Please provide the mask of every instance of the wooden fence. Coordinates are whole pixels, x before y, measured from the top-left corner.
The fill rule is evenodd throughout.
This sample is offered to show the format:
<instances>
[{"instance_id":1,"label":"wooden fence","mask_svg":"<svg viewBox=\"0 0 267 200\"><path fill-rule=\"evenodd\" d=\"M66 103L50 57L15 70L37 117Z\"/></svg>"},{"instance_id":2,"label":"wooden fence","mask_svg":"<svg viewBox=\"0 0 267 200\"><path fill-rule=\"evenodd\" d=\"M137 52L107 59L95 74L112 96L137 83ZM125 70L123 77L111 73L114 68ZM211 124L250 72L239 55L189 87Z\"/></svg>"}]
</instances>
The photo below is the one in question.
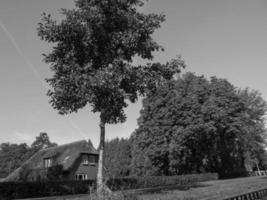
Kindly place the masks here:
<instances>
[{"instance_id":1,"label":"wooden fence","mask_svg":"<svg viewBox=\"0 0 267 200\"><path fill-rule=\"evenodd\" d=\"M267 189L263 189L263 190L256 191L243 194L240 194L236 196L232 197L225 198L224 200L260 200L264 198L266 195L267 197Z\"/></svg>"}]
</instances>

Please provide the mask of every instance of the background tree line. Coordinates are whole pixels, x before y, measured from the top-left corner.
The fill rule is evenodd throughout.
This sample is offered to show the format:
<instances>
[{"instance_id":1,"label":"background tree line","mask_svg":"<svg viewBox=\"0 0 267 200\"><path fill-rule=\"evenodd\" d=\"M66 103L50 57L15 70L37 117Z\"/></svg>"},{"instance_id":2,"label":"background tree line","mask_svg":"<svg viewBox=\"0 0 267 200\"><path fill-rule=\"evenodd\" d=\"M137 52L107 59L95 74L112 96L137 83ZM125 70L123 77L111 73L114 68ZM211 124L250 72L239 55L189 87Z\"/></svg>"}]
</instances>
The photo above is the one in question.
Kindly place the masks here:
<instances>
[{"instance_id":1,"label":"background tree line","mask_svg":"<svg viewBox=\"0 0 267 200\"><path fill-rule=\"evenodd\" d=\"M25 143L18 144L4 143L0 144L0 178L3 178L19 167L27 160L38 151L42 149L50 147L57 146L57 144L50 141L49 137L47 133L41 132L35 139L33 143L30 146Z\"/></svg>"}]
</instances>

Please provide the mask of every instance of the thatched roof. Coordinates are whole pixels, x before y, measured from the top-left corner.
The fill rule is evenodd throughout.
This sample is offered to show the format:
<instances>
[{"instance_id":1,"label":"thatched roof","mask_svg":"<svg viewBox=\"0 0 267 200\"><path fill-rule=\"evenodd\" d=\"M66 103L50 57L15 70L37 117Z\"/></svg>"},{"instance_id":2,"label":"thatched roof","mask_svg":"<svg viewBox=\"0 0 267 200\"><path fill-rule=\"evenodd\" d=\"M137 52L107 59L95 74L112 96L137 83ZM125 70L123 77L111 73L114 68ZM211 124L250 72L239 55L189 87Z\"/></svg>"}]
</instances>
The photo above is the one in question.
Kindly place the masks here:
<instances>
[{"instance_id":1,"label":"thatched roof","mask_svg":"<svg viewBox=\"0 0 267 200\"><path fill-rule=\"evenodd\" d=\"M47 158L52 158L53 160L53 165L61 165L63 166L63 170L68 170L74 165L75 161L79 158L80 154L84 153L89 154L98 154L97 150L94 148L90 140L88 142L84 140L80 141L49 148L40 150L40 151L35 154L20 167L13 172L7 177L3 180L6 181L15 181L19 180L19 176L22 171L23 171L25 167L32 170L36 170L43 169L44 167L44 159Z\"/></svg>"}]
</instances>

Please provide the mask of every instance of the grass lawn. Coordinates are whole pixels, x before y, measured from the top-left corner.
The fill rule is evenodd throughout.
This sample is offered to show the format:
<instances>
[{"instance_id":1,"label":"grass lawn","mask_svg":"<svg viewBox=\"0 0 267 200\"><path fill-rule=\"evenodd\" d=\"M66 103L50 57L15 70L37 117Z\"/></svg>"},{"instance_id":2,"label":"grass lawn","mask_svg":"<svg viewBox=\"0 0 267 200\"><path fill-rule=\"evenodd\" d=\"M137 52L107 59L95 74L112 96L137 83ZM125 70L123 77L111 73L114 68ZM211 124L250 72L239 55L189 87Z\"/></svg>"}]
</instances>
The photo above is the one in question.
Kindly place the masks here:
<instances>
[{"instance_id":1,"label":"grass lawn","mask_svg":"<svg viewBox=\"0 0 267 200\"><path fill-rule=\"evenodd\" d=\"M142 200L197 200L220 200L236 195L249 192L267 188L267 176L263 177L256 177L242 178L223 180L203 182L196 187L188 189L183 191L179 190L166 191L162 191L158 193L151 194L147 194L139 195L139 199Z\"/></svg>"}]
</instances>

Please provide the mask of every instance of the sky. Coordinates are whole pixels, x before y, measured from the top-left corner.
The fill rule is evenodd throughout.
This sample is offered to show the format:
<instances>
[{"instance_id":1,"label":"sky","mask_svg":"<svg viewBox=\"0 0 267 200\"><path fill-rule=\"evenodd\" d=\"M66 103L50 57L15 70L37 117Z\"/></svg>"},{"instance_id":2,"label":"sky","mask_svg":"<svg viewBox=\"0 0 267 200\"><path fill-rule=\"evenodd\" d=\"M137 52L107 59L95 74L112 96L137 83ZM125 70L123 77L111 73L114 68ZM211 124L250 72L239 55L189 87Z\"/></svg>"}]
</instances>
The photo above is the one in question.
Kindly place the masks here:
<instances>
[{"instance_id":1,"label":"sky","mask_svg":"<svg viewBox=\"0 0 267 200\"><path fill-rule=\"evenodd\" d=\"M150 0L139 10L146 13L159 13L163 12L166 16L166 20L158 30L154 33L153 38L165 48L164 52L155 53L154 61L163 63L181 54L187 66L186 71L192 71L198 75L213 76L227 79L237 87L256 89L262 93L263 98L267 101L267 0L261 0ZM42 53L48 52L52 48L38 38L36 29L42 12L50 13L56 18L60 18L58 8L74 8L73 0L0 0L0 138L0 143L6 142L15 143L26 143L31 144L40 132L47 132L52 142L62 144L84 139L90 139L97 148L99 141L99 115L91 112L89 106L76 113L65 116L60 115L52 108L46 95L47 85L43 79L51 77L49 66L43 62ZM106 129L107 140L117 137L128 137L137 127L137 121L142 104L140 99L137 103L129 105L126 110L127 120L124 124L108 125Z\"/></svg>"}]
</instances>

